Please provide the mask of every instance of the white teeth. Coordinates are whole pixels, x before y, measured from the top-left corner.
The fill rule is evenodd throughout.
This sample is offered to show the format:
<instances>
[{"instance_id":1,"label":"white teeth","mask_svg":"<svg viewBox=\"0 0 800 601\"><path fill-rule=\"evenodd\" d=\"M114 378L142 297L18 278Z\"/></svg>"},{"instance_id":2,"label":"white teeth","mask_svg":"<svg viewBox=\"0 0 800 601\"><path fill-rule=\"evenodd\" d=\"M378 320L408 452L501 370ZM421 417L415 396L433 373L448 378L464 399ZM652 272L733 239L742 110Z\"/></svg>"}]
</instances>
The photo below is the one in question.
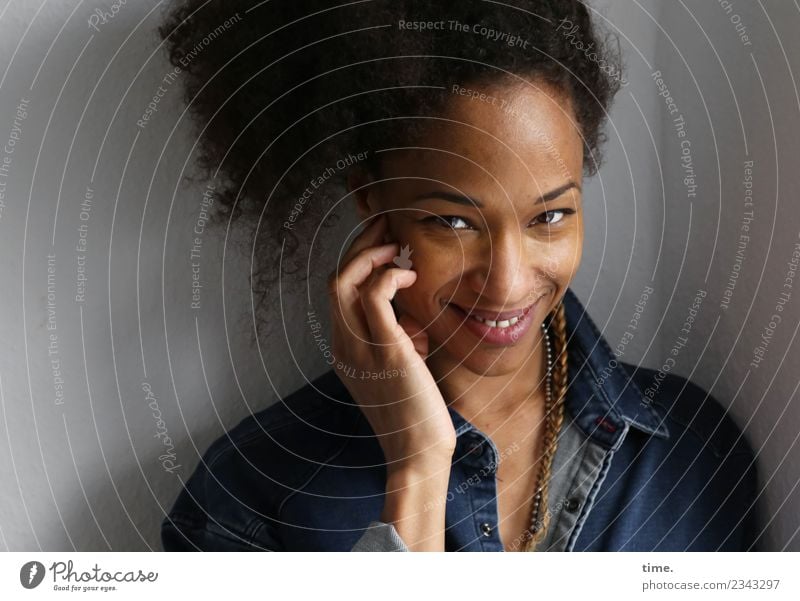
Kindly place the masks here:
<instances>
[{"instance_id":1,"label":"white teeth","mask_svg":"<svg viewBox=\"0 0 800 601\"><path fill-rule=\"evenodd\" d=\"M481 322L490 327L503 329L515 324L519 321L519 317L513 317L507 320L496 321L482 318L476 315L471 315L469 316Z\"/></svg>"}]
</instances>

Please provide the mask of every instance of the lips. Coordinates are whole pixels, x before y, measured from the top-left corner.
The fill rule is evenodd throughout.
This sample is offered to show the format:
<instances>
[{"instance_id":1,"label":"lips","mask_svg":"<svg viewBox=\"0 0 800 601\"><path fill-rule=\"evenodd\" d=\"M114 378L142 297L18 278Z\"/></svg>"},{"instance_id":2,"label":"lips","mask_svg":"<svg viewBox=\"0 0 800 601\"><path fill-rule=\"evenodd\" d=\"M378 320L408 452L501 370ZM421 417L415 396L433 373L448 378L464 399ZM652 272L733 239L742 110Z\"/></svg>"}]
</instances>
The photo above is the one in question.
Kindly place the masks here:
<instances>
[{"instance_id":1,"label":"lips","mask_svg":"<svg viewBox=\"0 0 800 601\"><path fill-rule=\"evenodd\" d=\"M536 302L522 308L503 311L486 310L467 307L455 303L451 303L468 315L474 316L479 318L483 321L490 320L496 322L505 320L509 320L515 317L518 319L523 317Z\"/></svg>"},{"instance_id":2,"label":"lips","mask_svg":"<svg viewBox=\"0 0 800 601\"><path fill-rule=\"evenodd\" d=\"M454 312L463 326L483 343L500 346L507 346L515 344L528 332L532 324L533 308L538 306L541 296L535 303L524 308L512 310L500 311L476 310L463 308L455 303L447 303L446 307ZM481 314L501 319L480 318Z\"/></svg>"}]
</instances>

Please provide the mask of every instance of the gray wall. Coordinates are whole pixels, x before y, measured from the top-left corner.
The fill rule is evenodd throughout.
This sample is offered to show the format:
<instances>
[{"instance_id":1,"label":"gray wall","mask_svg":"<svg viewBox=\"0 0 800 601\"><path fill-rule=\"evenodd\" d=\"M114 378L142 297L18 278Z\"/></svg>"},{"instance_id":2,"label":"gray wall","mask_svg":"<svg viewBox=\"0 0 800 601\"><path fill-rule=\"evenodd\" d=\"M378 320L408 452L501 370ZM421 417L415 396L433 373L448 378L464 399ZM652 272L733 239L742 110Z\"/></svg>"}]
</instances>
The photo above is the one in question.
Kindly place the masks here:
<instances>
[{"instance_id":1,"label":"gray wall","mask_svg":"<svg viewBox=\"0 0 800 601\"><path fill-rule=\"evenodd\" d=\"M163 7L156 1L127 2L114 17L92 29L87 21L102 2L3 3L0 13L0 137L15 143L0 181L0 241L3 257L0 375L0 546L10 550L159 550L158 523L205 447L225 430L328 368L304 326L304 302L284 297L270 339L254 338L247 282L249 263L246 232L202 233L199 257L192 259L193 229L202 218L204 183L182 184L180 175L190 173L193 138L180 101L179 81L160 53L154 30ZM800 211L796 210L799 102L794 74L798 72L798 9L789 2L733 2L730 15L719 2L597 2L593 3L623 40L628 79L610 116L607 164L586 189L587 235L583 266L573 287L613 347L625 340L623 360L658 368L668 357L699 289L706 295L673 370L707 388L731 411L759 453L769 524L764 538L770 550L800 550L797 433L800 428L791 350L798 326L798 291L790 297L758 368L750 365L779 298L798 235ZM744 162L752 159L752 219L747 246L737 255L745 215ZM650 73L659 69L679 111L671 116ZM688 139L696 189L684 184L681 142ZM646 287L653 287L632 340L624 336ZM201 275L200 309L192 308L192 262ZM142 126L137 125L161 84L163 93L156 113ZM732 272L737 274L728 309L720 308ZM335 262L337 245L324 255L323 278ZM686 137L679 138L672 119L684 117ZM740 39L732 15L746 28L749 46Z\"/></svg>"}]
</instances>

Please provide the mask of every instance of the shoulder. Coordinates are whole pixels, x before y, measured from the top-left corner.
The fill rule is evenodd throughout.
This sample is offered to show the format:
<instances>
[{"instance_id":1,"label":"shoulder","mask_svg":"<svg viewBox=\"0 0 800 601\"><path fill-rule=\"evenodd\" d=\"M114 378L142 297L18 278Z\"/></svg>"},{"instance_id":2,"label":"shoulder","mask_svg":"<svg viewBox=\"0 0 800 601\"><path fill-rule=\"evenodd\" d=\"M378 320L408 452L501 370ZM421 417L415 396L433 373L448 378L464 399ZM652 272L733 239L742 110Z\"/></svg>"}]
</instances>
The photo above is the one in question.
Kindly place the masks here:
<instances>
[{"instance_id":1,"label":"shoulder","mask_svg":"<svg viewBox=\"0 0 800 601\"><path fill-rule=\"evenodd\" d=\"M760 526L757 458L742 429L723 404L702 387L679 375L622 363L623 368L668 431L666 438L632 426L611 464L608 479L603 485L612 491L600 505L608 515L614 515L620 506L626 507L627 523L634 536L621 536L617 543L626 550L755 550Z\"/></svg>"},{"instance_id":2,"label":"shoulder","mask_svg":"<svg viewBox=\"0 0 800 601\"><path fill-rule=\"evenodd\" d=\"M236 457L245 454L260 454L266 451L275 452L281 451L299 460L303 458L312 459L320 454L324 455L328 448L346 440L345 435L354 417L354 406L346 390L336 376L335 372L331 370L304 385L284 398L276 398L264 409L245 417L233 428L214 441L203 456L209 466L236 461Z\"/></svg>"},{"instance_id":3,"label":"shoulder","mask_svg":"<svg viewBox=\"0 0 800 601\"><path fill-rule=\"evenodd\" d=\"M699 443L712 454L719 458L731 455L753 455L753 451L740 427L724 405L705 389L688 379L677 374L620 362L623 368L642 393L642 402L653 408L668 428L671 439L684 435Z\"/></svg>"},{"instance_id":4,"label":"shoulder","mask_svg":"<svg viewBox=\"0 0 800 601\"><path fill-rule=\"evenodd\" d=\"M271 528L270 523L278 520L282 502L310 478L320 465L346 445L358 421L357 407L351 404L349 395L333 371L329 371L282 399L278 399L266 408L245 418L234 427L216 439L205 451L162 524L162 541L166 550L187 547L186 539L194 540L202 547L220 549L258 546L260 536L272 544L267 535Z\"/></svg>"}]
</instances>

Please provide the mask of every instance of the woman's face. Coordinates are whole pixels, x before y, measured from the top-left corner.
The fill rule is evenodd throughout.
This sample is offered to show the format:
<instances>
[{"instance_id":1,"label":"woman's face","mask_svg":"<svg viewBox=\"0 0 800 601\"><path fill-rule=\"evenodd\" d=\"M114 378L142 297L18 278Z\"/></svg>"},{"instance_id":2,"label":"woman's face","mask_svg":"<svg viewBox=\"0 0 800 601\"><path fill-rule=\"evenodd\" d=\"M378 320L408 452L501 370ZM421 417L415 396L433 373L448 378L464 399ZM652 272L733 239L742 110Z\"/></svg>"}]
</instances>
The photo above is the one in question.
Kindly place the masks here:
<instances>
[{"instance_id":1,"label":"woman's face","mask_svg":"<svg viewBox=\"0 0 800 601\"><path fill-rule=\"evenodd\" d=\"M396 293L395 307L418 321L428 334L430 352L447 363L464 366L481 375L502 375L520 367L540 340L542 320L560 301L580 265L583 231L581 199L583 145L568 98L552 88L536 84L471 88L487 96L474 98L455 89L444 121L438 121L415 149L386 151L380 181L357 196L360 214L387 213L391 238L410 250L407 258L418 275L413 285ZM485 317L501 318L481 324L475 317L480 309ZM518 319L501 315L510 312Z\"/></svg>"}]
</instances>

